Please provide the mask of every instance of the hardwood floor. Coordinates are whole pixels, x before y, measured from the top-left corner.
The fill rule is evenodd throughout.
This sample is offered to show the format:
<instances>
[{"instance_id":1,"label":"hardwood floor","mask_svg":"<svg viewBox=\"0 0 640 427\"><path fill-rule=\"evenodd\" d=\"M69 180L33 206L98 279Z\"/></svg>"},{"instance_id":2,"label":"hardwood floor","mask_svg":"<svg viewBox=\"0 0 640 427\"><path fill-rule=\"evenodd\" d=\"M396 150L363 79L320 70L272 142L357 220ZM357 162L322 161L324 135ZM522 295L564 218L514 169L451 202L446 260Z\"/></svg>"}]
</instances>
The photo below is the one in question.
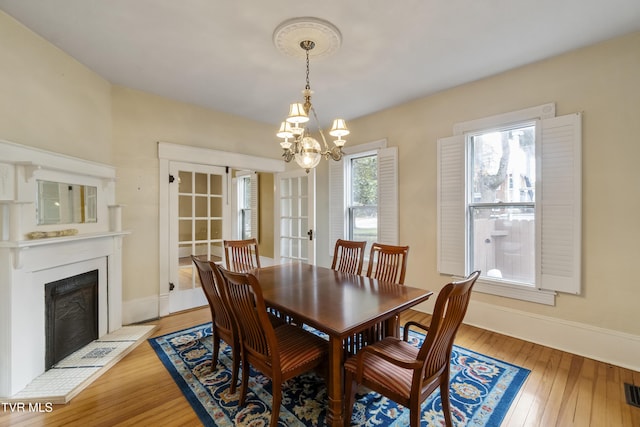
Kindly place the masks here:
<instances>
[{"instance_id":1,"label":"hardwood floor","mask_svg":"<svg viewBox=\"0 0 640 427\"><path fill-rule=\"evenodd\" d=\"M530 369L531 373L506 416L502 426L513 426L640 427L640 408L626 404L623 383L640 384L640 373L621 368L469 326L463 324L457 336L456 344L487 355ZM43 404L40 412L28 412L28 406L23 410L0 403L0 426L185 426L200 425L198 418L148 343L143 343L66 405L54 405L51 410ZM177 314L151 322L160 326L155 335L161 335L211 320L207 307ZM430 316L414 311L410 311L402 317L402 321L415 320L428 324Z\"/></svg>"}]
</instances>

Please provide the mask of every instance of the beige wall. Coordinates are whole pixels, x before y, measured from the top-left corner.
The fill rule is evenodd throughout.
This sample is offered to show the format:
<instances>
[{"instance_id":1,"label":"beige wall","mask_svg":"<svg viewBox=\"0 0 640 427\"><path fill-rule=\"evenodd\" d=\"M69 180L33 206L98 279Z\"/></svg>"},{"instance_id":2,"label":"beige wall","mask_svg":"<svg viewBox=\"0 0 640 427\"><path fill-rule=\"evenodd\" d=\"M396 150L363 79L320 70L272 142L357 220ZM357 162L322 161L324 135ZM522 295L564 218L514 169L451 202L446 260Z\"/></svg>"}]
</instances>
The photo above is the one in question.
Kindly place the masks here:
<instances>
[{"instance_id":1,"label":"beige wall","mask_svg":"<svg viewBox=\"0 0 640 427\"><path fill-rule=\"evenodd\" d=\"M102 163L112 163L111 129L111 84L23 26L0 10L0 139L31 146Z\"/></svg>"},{"instance_id":2,"label":"beige wall","mask_svg":"<svg viewBox=\"0 0 640 427\"><path fill-rule=\"evenodd\" d=\"M634 320L639 295L637 280L632 278L640 252L637 213L640 209L640 179L635 167L640 151L637 141L640 130L640 32L446 91L350 122L351 134L349 145L386 138L399 148L400 241L411 246L407 283L436 290L447 280L436 271L436 139L450 135L454 123L555 101L558 115L583 111L583 295L559 295L555 308L476 293L473 300L498 310L505 308L531 315L605 328L612 331L640 337L640 323ZM273 127L110 84L0 11L0 138L116 166L118 171L117 202L124 204L123 227L134 233L125 239L124 301L158 299L158 174L157 141L162 141L277 158L281 153L273 139ZM329 253L327 238L327 168L325 162L318 168L318 254L320 263L325 264Z\"/></svg>"},{"instance_id":3,"label":"beige wall","mask_svg":"<svg viewBox=\"0 0 640 427\"><path fill-rule=\"evenodd\" d=\"M274 175L270 173L259 173L259 250L261 256L272 258L274 257Z\"/></svg>"},{"instance_id":4,"label":"beige wall","mask_svg":"<svg viewBox=\"0 0 640 427\"><path fill-rule=\"evenodd\" d=\"M406 283L438 290L447 279L436 272L436 140L451 135L455 123L553 102L559 115L583 111L583 253L582 257L583 293L579 296L560 294L554 307L475 293L474 300L518 310L633 334L640 335L640 323L632 319L640 301L640 288L637 280L633 278L640 255L638 215L640 211L640 177L637 166L640 152L640 32L458 87L350 122L351 138L349 142L355 144L387 137L389 145L399 146L399 168L400 242L411 246Z\"/></svg>"}]
</instances>

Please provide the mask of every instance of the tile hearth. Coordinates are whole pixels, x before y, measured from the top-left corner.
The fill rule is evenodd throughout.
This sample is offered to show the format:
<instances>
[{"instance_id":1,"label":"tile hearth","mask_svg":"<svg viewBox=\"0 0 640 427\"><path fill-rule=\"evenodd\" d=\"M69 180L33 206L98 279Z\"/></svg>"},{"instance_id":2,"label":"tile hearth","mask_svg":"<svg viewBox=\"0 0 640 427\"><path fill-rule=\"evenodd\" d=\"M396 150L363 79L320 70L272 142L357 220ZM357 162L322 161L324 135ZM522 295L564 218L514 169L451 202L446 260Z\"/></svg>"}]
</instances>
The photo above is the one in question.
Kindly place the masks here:
<instances>
[{"instance_id":1,"label":"tile hearth","mask_svg":"<svg viewBox=\"0 0 640 427\"><path fill-rule=\"evenodd\" d=\"M157 329L157 325L134 325L122 327L118 330L104 336L70 355L36 378L22 390L7 400L11 402L49 402L55 404L65 404L69 401L147 338Z\"/></svg>"}]
</instances>

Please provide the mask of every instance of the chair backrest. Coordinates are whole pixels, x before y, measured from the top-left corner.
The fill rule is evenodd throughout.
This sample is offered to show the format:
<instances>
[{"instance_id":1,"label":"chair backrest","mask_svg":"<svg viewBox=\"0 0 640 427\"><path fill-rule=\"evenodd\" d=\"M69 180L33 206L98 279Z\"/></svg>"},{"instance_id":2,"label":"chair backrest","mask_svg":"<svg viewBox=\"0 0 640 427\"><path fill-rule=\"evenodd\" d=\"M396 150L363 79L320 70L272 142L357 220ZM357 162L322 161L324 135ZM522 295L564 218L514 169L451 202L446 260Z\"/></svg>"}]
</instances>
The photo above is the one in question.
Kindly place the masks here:
<instances>
[{"instance_id":1,"label":"chair backrest","mask_svg":"<svg viewBox=\"0 0 640 427\"><path fill-rule=\"evenodd\" d=\"M353 241L338 239L335 244L332 264L331 269L342 272L359 275L362 273L364 257L364 253L367 241Z\"/></svg>"},{"instance_id":2,"label":"chair backrest","mask_svg":"<svg viewBox=\"0 0 640 427\"><path fill-rule=\"evenodd\" d=\"M388 245L374 242L371 248L367 272L366 276L372 278L392 283L404 284L409 246L404 246Z\"/></svg>"},{"instance_id":3,"label":"chair backrest","mask_svg":"<svg viewBox=\"0 0 640 427\"><path fill-rule=\"evenodd\" d=\"M276 336L268 315L261 287L256 277L248 273L238 273L220 268L221 272L224 277L223 291L232 309L233 315L239 330L243 347L250 355L277 370L281 369L279 365L278 348Z\"/></svg>"},{"instance_id":4,"label":"chair backrest","mask_svg":"<svg viewBox=\"0 0 640 427\"><path fill-rule=\"evenodd\" d=\"M212 321L218 326L226 330L232 331L234 326L230 311L224 301L221 287L223 278L219 271L217 266L213 262L207 261L203 261L192 255L191 257L197 269L203 290L211 308L212 314Z\"/></svg>"},{"instance_id":5,"label":"chair backrest","mask_svg":"<svg viewBox=\"0 0 640 427\"><path fill-rule=\"evenodd\" d=\"M245 272L260 267L260 262L257 239L251 238L252 239L238 240L226 240L223 242L226 262L226 269L235 272Z\"/></svg>"},{"instance_id":6,"label":"chair backrest","mask_svg":"<svg viewBox=\"0 0 640 427\"><path fill-rule=\"evenodd\" d=\"M475 271L463 280L449 283L442 288L437 298L428 332L418 355L418 359L425 361L424 378L428 378L441 372L449 367L451 352L456 334L466 313L471 294L471 290L481 272Z\"/></svg>"}]
</instances>

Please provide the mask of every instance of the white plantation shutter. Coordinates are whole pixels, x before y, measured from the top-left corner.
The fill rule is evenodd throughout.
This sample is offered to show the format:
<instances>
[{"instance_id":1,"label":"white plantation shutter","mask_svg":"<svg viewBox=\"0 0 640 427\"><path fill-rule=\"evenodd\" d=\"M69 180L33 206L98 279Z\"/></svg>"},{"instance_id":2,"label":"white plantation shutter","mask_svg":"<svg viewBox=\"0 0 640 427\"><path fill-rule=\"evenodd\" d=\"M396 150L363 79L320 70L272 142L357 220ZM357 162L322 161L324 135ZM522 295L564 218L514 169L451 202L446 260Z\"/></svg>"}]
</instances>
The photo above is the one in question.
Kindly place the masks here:
<instances>
[{"instance_id":1,"label":"white plantation shutter","mask_svg":"<svg viewBox=\"0 0 640 427\"><path fill-rule=\"evenodd\" d=\"M378 182L378 217L377 221L378 227L378 242L388 244L397 245L399 240L398 219L398 151L396 146L377 150Z\"/></svg>"},{"instance_id":2,"label":"white plantation shutter","mask_svg":"<svg viewBox=\"0 0 640 427\"><path fill-rule=\"evenodd\" d=\"M259 208L258 201L259 195L258 178L258 174L254 172L250 174L251 194L250 206L251 212L251 237L256 238L259 242L259 233L258 216Z\"/></svg>"},{"instance_id":3,"label":"white plantation shutter","mask_svg":"<svg viewBox=\"0 0 640 427\"><path fill-rule=\"evenodd\" d=\"M329 244L330 256L334 255L333 254L335 243L337 239L344 239L345 233L345 207L344 184L344 159L337 162L333 161L329 162L329 221L330 239Z\"/></svg>"},{"instance_id":4,"label":"white plantation shutter","mask_svg":"<svg viewBox=\"0 0 640 427\"><path fill-rule=\"evenodd\" d=\"M438 269L439 273L463 276L465 275L465 232L466 228L465 221L466 214L465 205L465 135L457 135L452 137L439 139L437 143L437 186L438 190L437 201L437 217L438 225L437 229L438 255Z\"/></svg>"},{"instance_id":5,"label":"white plantation shutter","mask_svg":"<svg viewBox=\"0 0 640 427\"><path fill-rule=\"evenodd\" d=\"M538 237L541 243L537 248L538 276L536 280L538 288L580 294L581 272L581 113L542 120L539 124L541 131L541 143L536 149L540 151L540 177L536 186L538 204L536 218Z\"/></svg>"}]
</instances>

